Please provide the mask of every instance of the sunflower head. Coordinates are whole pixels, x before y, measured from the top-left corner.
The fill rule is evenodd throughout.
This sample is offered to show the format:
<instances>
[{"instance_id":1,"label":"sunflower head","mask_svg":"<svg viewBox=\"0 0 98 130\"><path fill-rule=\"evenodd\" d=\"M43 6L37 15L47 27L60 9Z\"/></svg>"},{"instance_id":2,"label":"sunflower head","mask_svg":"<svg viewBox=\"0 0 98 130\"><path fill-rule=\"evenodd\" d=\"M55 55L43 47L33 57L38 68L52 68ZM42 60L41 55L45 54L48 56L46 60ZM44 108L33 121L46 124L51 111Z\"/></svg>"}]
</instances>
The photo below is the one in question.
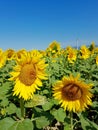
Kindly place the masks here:
<instances>
[{"instance_id":1,"label":"sunflower head","mask_svg":"<svg viewBox=\"0 0 98 130\"><path fill-rule=\"evenodd\" d=\"M6 56L4 51L0 48L0 68L4 66L6 62Z\"/></svg>"},{"instance_id":2,"label":"sunflower head","mask_svg":"<svg viewBox=\"0 0 98 130\"><path fill-rule=\"evenodd\" d=\"M82 45L80 49L81 57L81 58L86 59L90 57L90 50L84 45Z\"/></svg>"},{"instance_id":3,"label":"sunflower head","mask_svg":"<svg viewBox=\"0 0 98 130\"><path fill-rule=\"evenodd\" d=\"M17 51L16 50L14 58L17 63L19 64L23 63L23 62L27 55L27 51L24 49L22 49Z\"/></svg>"},{"instance_id":4,"label":"sunflower head","mask_svg":"<svg viewBox=\"0 0 98 130\"><path fill-rule=\"evenodd\" d=\"M69 49L68 54L68 60L70 63L74 63L75 60L76 62L76 56L77 58L76 51L75 49Z\"/></svg>"},{"instance_id":5,"label":"sunflower head","mask_svg":"<svg viewBox=\"0 0 98 130\"><path fill-rule=\"evenodd\" d=\"M7 49L5 52L5 53L7 60L10 60L14 59L15 53L16 52L12 49Z\"/></svg>"},{"instance_id":6,"label":"sunflower head","mask_svg":"<svg viewBox=\"0 0 98 130\"><path fill-rule=\"evenodd\" d=\"M66 49L66 51L69 51L73 48L71 46L67 46Z\"/></svg>"},{"instance_id":7,"label":"sunflower head","mask_svg":"<svg viewBox=\"0 0 98 130\"><path fill-rule=\"evenodd\" d=\"M58 50L59 52L61 48L59 43L57 41L53 41L53 42L49 44L49 46L46 50L47 53L50 57L51 53L52 55L58 52Z\"/></svg>"},{"instance_id":8,"label":"sunflower head","mask_svg":"<svg viewBox=\"0 0 98 130\"><path fill-rule=\"evenodd\" d=\"M15 71L11 72L12 78L11 76L10 80L14 80L15 81L15 85L13 89L13 95L15 95L19 97L19 98L23 98L24 100L28 100L32 98L33 95L36 90L36 89L40 89L39 87L43 86L42 85L42 80L46 80L47 79L47 75L45 71L46 69L47 64L45 64L45 60L41 57L40 53L36 50L28 52L25 52L25 54L23 54L20 60L18 60L17 64L14 68L14 70ZM23 60L22 58L23 56Z\"/></svg>"},{"instance_id":9,"label":"sunflower head","mask_svg":"<svg viewBox=\"0 0 98 130\"><path fill-rule=\"evenodd\" d=\"M90 91L91 86L92 86L91 84L87 84L84 82L80 80L79 79L79 75L78 75L75 77L71 75L68 77L64 76L62 79L62 80L56 82L54 86L53 87L53 93L54 93L53 95L55 99L59 100L59 102L64 109L65 110L76 112L82 111L86 109L84 108L88 108L88 105L91 105L92 101L91 100L92 95Z\"/></svg>"},{"instance_id":10,"label":"sunflower head","mask_svg":"<svg viewBox=\"0 0 98 130\"><path fill-rule=\"evenodd\" d=\"M60 49L60 44L56 41L52 41L54 42L50 43L49 48L52 50L59 51Z\"/></svg>"},{"instance_id":11,"label":"sunflower head","mask_svg":"<svg viewBox=\"0 0 98 130\"><path fill-rule=\"evenodd\" d=\"M98 56L96 56L96 63L98 66Z\"/></svg>"}]
</instances>

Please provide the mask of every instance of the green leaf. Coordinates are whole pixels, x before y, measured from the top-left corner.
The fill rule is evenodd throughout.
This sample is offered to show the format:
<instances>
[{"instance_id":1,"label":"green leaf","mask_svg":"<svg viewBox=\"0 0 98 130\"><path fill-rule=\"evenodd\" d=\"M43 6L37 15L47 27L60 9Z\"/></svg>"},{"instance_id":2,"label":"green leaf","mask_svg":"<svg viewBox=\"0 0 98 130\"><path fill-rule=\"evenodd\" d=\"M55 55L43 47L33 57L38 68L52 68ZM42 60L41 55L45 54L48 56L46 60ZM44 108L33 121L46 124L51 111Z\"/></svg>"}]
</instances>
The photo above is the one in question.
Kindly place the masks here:
<instances>
[{"instance_id":1,"label":"green leaf","mask_svg":"<svg viewBox=\"0 0 98 130\"><path fill-rule=\"evenodd\" d=\"M93 130L91 129L95 130L98 130L98 125L91 121L85 118L81 115L80 119L82 128L84 129L82 130Z\"/></svg>"},{"instance_id":2,"label":"green leaf","mask_svg":"<svg viewBox=\"0 0 98 130\"><path fill-rule=\"evenodd\" d=\"M94 130L98 130L98 125L92 121L91 121L87 119L88 123L89 121L90 126L93 126L91 128Z\"/></svg>"},{"instance_id":3,"label":"green leaf","mask_svg":"<svg viewBox=\"0 0 98 130\"><path fill-rule=\"evenodd\" d=\"M15 123L15 122L12 118L7 117L7 118L2 119L4 120L0 120L0 130L9 130L7 129Z\"/></svg>"},{"instance_id":4,"label":"green leaf","mask_svg":"<svg viewBox=\"0 0 98 130\"><path fill-rule=\"evenodd\" d=\"M59 70L59 64L55 62L52 62L52 67L53 65L54 70L57 70L55 71ZM54 59L53 58L53 60L54 60Z\"/></svg>"},{"instance_id":5,"label":"green leaf","mask_svg":"<svg viewBox=\"0 0 98 130\"><path fill-rule=\"evenodd\" d=\"M82 130L87 130L87 127L91 125L89 123L82 115L80 118L82 128L84 129Z\"/></svg>"},{"instance_id":6,"label":"green leaf","mask_svg":"<svg viewBox=\"0 0 98 130\"><path fill-rule=\"evenodd\" d=\"M50 110L54 104L50 101L49 103L48 101L41 107L45 110L44 111Z\"/></svg>"},{"instance_id":7,"label":"green leaf","mask_svg":"<svg viewBox=\"0 0 98 130\"><path fill-rule=\"evenodd\" d=\"M49 125L49 120L44 116L42 116L36 119L36 127L40 129Z\"/></svg>"},{"instance_id":8,"label":"green leaf","mask_svg":"<svg viewBox=\"0 0 98 130\"><path fill-rule=\"evenodd\" d=\"M20 118L21 118L21 109L19 108L17 108L16 113L17 117Z\"/></svg>"},{"instance_id":9,"label":"green leaf","mask_svg":"<svg viewBox=\"0 0 98 130\"><path fill-rule=\"evenodd\" d=\"M94 74L93 73L92 77L98 79L98 75Z\"/></svg>"},{"instance_id":10,"label":"green leaf","mask_svg":"<svg viewBox=\"0 0 98 130\"><path fill-rule=\"evenodd\" d=\"M98 102L96 101L94 101L92 105L93 108L94 106L94 108L98 107Z\"/></svg>"},{"instance_id":11,"label":"green leaf","mask_svg":"<svg viewBox=\"0 0 98 130\"><path fill-rule=\"evenodd\" d=\"M8 90L10 89L10 83L8 82L7 82L3 83L3 84L0 88L0 99L2 100L6 97L7 97Z\"/></svg>"},{"instance_id":12,"label":"green leaf","mask_svg":"<svg viewBox=\"0 0 98 130\"><path fill-rule=\"evenodd\" d=\"M64 130L71 130L71 128L70 124L66 124L64 127Z\"/></svg>"},{"instance_id":13,"label":"green leaf","mask_svg":"<svg viewBox=\"0 0 98 130\"><path fill-rule=\"evenodd\" d=\"M52 110L51 113L56 119L57 120L61 122L64 122L64 120L66 116L66 114L64 110L62 109L64 108L60 108L57 110Z\"/></svg>"},{"instance_id":14,"label":"green leaf","mask_svg":"<svg viewBox=\"0 0 98 130\"><path fill-rule=\"evenodd\" d=\"M17 108L13 103L9 103L11 104L6 108L7 113L10 114L16 113Z\"/></svg>"},{"instance_id":15,"label":"green leaf","mask_svg":"<svg viewBox=\"0 0 98 130\"><path fill-rule=\"evenodd\" d=\"M44 105L46 102L46 100L45 96L43 96L35 94L31 100L25 103L25 107L30 108L40 105Z\"/></svg>"},{"instance_id":16,"label":"green leaf","mask_svg":"<svg viewBox=\"0 0 98 130\"><path fill-rule=\"evenodd\" d=\"M98 92L98 87L96 87L94 88L95 92Z\"/></svg>"},{"instance_id":17,"label":"green leaf","mask_svg":"<svg viewBox=\"0 0 98 130\"><path fill-rule=\"evenodd\" d=\"M3 107L7 106L9 103L8 99L6 98L5 98L1 101L0 105Z\"/></svg>"},{"instance_id":18,"label":"green leaf","mask_svg":"<svg viewBox=\"0 0 98 130\"><path fill-rule=\"evenodd\" d=\"M34 129L32 121L29 119L24 119L26 120L21 120L16 122L11 126L10 126L8 130L33 130Z\"/></svg>"},{"instance_id":19,"label":"green leaf","mask_svg":"<svg viewBox=\"0 0 98 130\"><path fill-rule=\"evenodd\" d=\"M70 74L71 72L71 71L65 68L64 71L65 73Z\"/></svg>"},{"instance_id":20,"label":"green leaf","mask_svg":"<svg viewBox=\"0 0 98 130\"><path fill-rule=\"evenodd\" d=\"M53 104L58 105L59 103L59 101L55 99L52 99Z\"/></svg>"},{"instance_id":21,"label":"green leaf","mask_svg":"<svg viewBox=\"0 0 98 130\"><path fill-rule=\"evenodd\" d=\"M48 94L50 92L46 89L44 89L43 92L43 94Z\"/></svg>"},{"instance_id":22,"label":"green leaf","mask_svg":"<svg viewBox=\"0 0 98 130\"><path fill-rule=\"evenodd\" d=\"M64 120L63 126L64 124L64 130L71 130L71 128L70 119L67 115Z\"/></svg>"}]
</instances>

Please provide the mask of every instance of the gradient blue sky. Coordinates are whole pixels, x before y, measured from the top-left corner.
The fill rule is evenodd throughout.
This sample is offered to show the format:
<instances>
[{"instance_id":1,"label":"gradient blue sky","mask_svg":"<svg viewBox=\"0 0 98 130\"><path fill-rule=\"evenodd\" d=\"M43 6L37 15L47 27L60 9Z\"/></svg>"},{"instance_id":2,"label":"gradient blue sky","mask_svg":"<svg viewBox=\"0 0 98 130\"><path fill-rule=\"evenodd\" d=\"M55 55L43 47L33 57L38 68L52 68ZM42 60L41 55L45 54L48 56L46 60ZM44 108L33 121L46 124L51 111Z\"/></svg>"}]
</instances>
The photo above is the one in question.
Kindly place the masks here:
<instances>
[{"instance_id":1,"label":"gradient blue sky","mask_svg":"<svg viewBox=\"0 0 98 130\"><path fill-rule=\"evenodd\" d=\"M61 44L61 47L65 47L69 45L74 46L76 46L77 40L78 38L78 45L82 46L80 45L84 44L89 45L93 40L97 46L98 42L98 0L0 0L0 48L4 49L12 48L16 50L24 48L28 50L34 49L38 49L42 50L46 49L51 42L55 40Z\"/></svg>"}]
</instances>

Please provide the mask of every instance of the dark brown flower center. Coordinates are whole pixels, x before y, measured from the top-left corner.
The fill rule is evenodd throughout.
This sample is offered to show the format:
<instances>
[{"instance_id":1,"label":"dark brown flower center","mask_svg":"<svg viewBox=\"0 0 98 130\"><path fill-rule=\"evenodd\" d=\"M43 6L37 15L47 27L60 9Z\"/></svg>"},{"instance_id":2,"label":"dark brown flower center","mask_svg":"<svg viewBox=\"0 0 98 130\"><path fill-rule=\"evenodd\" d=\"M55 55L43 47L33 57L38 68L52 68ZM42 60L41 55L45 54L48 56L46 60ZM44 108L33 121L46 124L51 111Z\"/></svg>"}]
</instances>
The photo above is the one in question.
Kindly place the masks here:
<instances>
[{"instance_id":1,"label":"dark brown flower center","mask_svg":"<svg viewBox=\"0 0 98 130\"><path fill-rule=\"evenodd\" d=\"M19 77L20 81L24 84L28 86L32 85L34 82L36 78L36 71L33 65L31 64L26 64L26 66L25 64L21 70Z\"/></svg>"},{"instance_id":2,"label":"dark brown flower center","mask_svg":"<svg viewBox=\"0 0 98 130\"><path fill-rule=\"evenodd\" d=\"M7 56L9 58L11 58L13 54L12 52L9 52Z\"/></svg>"},{"instance_id":3,"label":"dark brown flower center","mask_svg":"<svg viewBox=\"0 0 98 130\"><path fill-rule=\"evenodd\" d=\"M73 101L81 98L82 94L82 90L81 89L78 85L74 84L69 84L65 86L64 86L62 90L62 92L63 96L67 98L67 99L71 101L72 100Z\"/></svg>"}]
</instances>

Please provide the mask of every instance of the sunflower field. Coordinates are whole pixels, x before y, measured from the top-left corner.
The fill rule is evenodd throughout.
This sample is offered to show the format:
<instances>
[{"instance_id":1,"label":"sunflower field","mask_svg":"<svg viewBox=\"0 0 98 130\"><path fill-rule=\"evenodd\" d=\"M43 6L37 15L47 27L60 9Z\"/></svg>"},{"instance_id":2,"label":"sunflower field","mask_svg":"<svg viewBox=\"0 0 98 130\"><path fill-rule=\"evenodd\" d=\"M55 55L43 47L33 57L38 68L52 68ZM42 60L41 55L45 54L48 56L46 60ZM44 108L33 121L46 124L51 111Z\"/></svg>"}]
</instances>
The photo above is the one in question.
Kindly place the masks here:
<instances>
[{"instance_id":1,"label":"sunflower field","mask_svg":"<svg viewBox=\"0 0 98 130\"><path fill-rule=\"evenodd\" d=\"M26 49L22 49L17 51L13 49L2 50L2 47L0 50L0 130L98 130L98 48L93 41L89 46L83 45L78 48L70 47L72 46L67 46L66 48L62 48L60 43L54 41L44 50L31 50L27 51Z\"/></svg>"}]
</instances>

